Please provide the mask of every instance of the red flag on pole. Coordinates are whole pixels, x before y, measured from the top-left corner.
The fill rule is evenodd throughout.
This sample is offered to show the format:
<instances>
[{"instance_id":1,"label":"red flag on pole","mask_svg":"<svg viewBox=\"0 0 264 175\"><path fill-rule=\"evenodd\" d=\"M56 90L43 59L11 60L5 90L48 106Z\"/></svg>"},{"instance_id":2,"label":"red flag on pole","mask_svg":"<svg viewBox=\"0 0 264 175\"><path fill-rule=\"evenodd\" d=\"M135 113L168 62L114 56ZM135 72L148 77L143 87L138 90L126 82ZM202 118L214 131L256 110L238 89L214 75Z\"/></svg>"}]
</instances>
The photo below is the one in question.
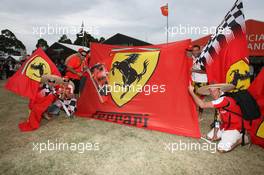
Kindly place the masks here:
<instances>
[{"instance_id":1,"label":"red flag on pole","mask_svg":"<svg viewBox=\"0 0 264 175\"><path fill-rule=\"evenodd\" d=\"M168 4L165 5L161 7L160 7L162 15L164 16L168 16Z\"/></svg>"},{"instance_id":2,"label":"red flag on pole","mask_svg":"<svg viewBox=\"0 0 264 175\"><path fill-rule=\"evenodd\" d=\"M44 75L48 74L59 75L60 77L60 73L58 70L55 65L49 58L41 48L38 48L23 64L19 70L11 77L8 80L5 85L5 88L19 95L30 99L34 99L40 84L41 76Z\"/></svg>"},{"instance_id":3,"label":"red flag on pole","mask_svg":"<svg viewBox=\"0 0 264 175\"><path fill-rule=\"evenodd\" d=\"M234 84L236 88L235 91L246 89L250 86L250 79L248 61L247 59L248 55L248 50L247 45L245 23L245 19L243 11L243 4L241 0L237 0L234 5L231 9L226 15L224 19L218 27L216 31L203 49L198 61L202 65L200 66L205 66L208 77L209 82L220 83L227 83Z\"/></svg>"}]
</instances>

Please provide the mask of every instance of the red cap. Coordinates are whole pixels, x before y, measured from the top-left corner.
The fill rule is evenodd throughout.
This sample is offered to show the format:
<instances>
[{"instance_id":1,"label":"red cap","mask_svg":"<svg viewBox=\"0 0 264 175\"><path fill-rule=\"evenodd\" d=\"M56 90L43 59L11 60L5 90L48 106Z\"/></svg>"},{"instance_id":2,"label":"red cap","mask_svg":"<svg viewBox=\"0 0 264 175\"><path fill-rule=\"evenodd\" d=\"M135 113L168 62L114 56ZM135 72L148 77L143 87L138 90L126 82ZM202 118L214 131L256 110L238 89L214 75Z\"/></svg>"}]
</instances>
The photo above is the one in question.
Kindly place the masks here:
<instances>
[{"instance_id":1,"label":"red cap","mask_svg":"<svg viewBox=\"0 0 264 175\"><path fill-rule=\"evenodd\" d=\"M186 47L186 51L192 51L192 45L189 45L187 49Z\"/></svg>"},{"instance_id":2,"label":"red cap","mask_svg":"<svg viewBox=\"0 0 264 175\"><path fill-rule=\"evenodd\" d=\"M79 53L84 52L84 49L83 48L79 48L78 51Z\"/></svg>"}]
</instances>

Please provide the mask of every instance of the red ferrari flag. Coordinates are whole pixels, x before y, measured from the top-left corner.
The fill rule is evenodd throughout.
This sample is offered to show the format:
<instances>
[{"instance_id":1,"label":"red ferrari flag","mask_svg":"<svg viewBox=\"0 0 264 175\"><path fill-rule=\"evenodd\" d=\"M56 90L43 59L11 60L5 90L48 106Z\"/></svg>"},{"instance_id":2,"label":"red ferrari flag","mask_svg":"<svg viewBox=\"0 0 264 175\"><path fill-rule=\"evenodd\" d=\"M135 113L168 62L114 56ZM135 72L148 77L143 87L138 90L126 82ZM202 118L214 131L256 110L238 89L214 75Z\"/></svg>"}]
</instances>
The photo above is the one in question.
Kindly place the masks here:
<instances>
[{"instance_id":1,"label":"red ferrari flag","mask_svg":"<svg viewBox=\"0 0 264 175\"><path fill-rule=\"evenodd\" d=\"M165 5L161 7L160 7L162 15L164 16L168 16L168 4Z\"/></svg>"},{"instance_id":2,"label":"red ferrari flag","mask_svg":"<svg viewBox=\"0 0 264 175\"><path fill-rule=\"evenodd\" d=\"M260 108L261 113L261 117L258 119L252 121L252 127L250 133L251 139L253 144L255 144L259 145L264 148L264 80L264 69L262 69L262 70L257 77L253 82L248 89L248 90L250 93L256 100Z\"/></svg>"},{"instance_id":3,"label":"red ferrari flag","mask_svg":"<svg viewBox=\"0 0 264 175\"><path fill-rule=\"evenodd\" d=\"M243 12L243 4L241 0L237 0L234 5L231 9L226 15L222 23L218 26L216 31L211 37L207 44L203 49L198 61L203 69L205 66L208 77L209 82L220 83L230 83L235 85L236 87L235 91L246 89L248 88L250 84L249 69L247 57L248 53L245 24L245 18Z\"/></svg>"},{"instance_id":4,"label":"red ferrari flag","mask_svg":"<svg viewBox=\"0 0 264 175\"><path fill-rule=\"evenodd\" d=\"M19 95L30 99L34 99L40 84L41 76L44 75L50 74L59 75L60 77L60 73L58 70L55 65L49 58L41 48L38 48L23 64L17 72L11 77L10 77L5 85L5 88Z\"/></svg>"},{"instance_id":5,"label":"red ferrari flag","mask_svg":"<svg viewBox=\"0 0 264 175\"><path fill-rule=\"evenodd\" d=\"M189 94L187 89L190 77L189 72L189 64L185 49L190 46L190 39L178 42L160 45L133 47L114 46L95 43L91 43L91 58L90 65L105 65L105 68L108 72L108 84L100 89L106 92L103 94L108 96L108 100L103 103L99 100L97 88L95 88L91 79L88 80L78 101L76 116L87 117L125 125L171 133L181 135L199 138L200 132L198 122L198 117L195 105Z\"/></svg>"}]
</instances>

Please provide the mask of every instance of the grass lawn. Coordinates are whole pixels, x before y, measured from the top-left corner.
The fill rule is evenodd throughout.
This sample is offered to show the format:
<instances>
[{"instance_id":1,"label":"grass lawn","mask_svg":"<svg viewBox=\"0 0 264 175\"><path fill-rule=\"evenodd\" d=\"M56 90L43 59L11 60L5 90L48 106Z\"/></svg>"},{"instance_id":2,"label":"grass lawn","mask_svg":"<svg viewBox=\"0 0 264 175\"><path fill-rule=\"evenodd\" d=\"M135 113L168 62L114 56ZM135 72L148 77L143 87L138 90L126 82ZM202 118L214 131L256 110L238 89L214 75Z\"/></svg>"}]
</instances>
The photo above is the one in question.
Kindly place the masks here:
<instances>
[{"instance_id":1,"label":"grass lawn","mask_svg":"<svg viewBox=\"0 0 264 175\"><path fill-rule=\"evenodd\" d=\"M40 128L33 132L21 133L17 126L20 121L28 119L27 100L26 100L7 91L3 88L5 81L0 80L0 138L1 142L0 147L0 175L11 174L60 174L69 175L80 174L124 175L128 174L135 175L147 175L194 174L255 174L264 174L264 150L258 146L244 147L239 147L230 153L222 154L217 152L213 153L209 150L177 150L173 151L166 146L174 144L185 143L196 143L200 145L207 144L202 140L189 138L160 132L141 129L106 122L83 118L66 119L63 114L49 122L42 120ZM76 151L72 150L57 150L49 151L45 150L41 151L35 147L38 144L50 142L54 144L58 143L77 144L80 149ZM213 117L213 112L208 110L202 115L201 128L203 135L209 130L209 125ZM83 143L87 144L90 150L86 150L82 153Z\"/></svg>"}]
</instances>

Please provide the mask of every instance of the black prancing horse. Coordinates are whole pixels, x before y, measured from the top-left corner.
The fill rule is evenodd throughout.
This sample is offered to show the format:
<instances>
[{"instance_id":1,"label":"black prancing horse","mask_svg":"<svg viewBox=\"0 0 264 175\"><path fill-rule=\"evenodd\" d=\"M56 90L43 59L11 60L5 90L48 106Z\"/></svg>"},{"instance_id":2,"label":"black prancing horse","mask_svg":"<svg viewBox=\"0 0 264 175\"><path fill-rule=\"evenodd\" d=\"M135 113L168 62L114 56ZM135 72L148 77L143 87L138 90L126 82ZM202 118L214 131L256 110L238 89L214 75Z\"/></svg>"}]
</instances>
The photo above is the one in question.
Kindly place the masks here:
<instances>
[{"instance_id":1,"label":"black prancing horse","mask_svg":"<svg viewBox=\"0 0 264 175\"><path fill-rule=\"evenodd\" d=\"M126 91L121 95L120 99L121 99L128 93L130 85L137 80L138 83L142 78L142 76L146 73L148 64L149 64L148 60L145 60L143 64L143 68L144 67L142 72L138 74L136 70L130 66L132 65L130 64L134 64L137 60L140 54L129 54L127 59L124 60L120 62L118 61L114 62L111 71L113 76L115 73L115 69L119 70L122 75L123 84L116 84L118 85L126 88Z\"/></svg>"},{"instance_id":2,"label":"black prancing horse","mask_svg":"<svg viewBox=\"0 0 264 175\"><path fill-rule=\"evenodd\" d=\"M44 67L46 67L45 64L41 63L40 63L37 65L35 65L35 63L31 65L30 68L34 70L38 70L39 72L39 76L34 73L32 74L35 76L39 78L41 78L41 77L44 73Z\"/></svg>"},{"instance_id":3,"label":"black prancing horse","mask_svg":"<svg viewBox=\"0 0 264 175\"><path fill-rule=\"evenodd\" d=\"M230 75L231 77L233 73L234 74L233 77L232 81L230 83L234 85L235 85L236 89L240 90L239 91L243 89L245 86L243 85L239 86L241 87L236 87L238 83L239 80L244 81L242 80L246 80L250 78L250 73L247 71L245 71L245 74L240 74L239 70L238 69L234 70L230 73Z\"/></svg>"}]
</instances>

